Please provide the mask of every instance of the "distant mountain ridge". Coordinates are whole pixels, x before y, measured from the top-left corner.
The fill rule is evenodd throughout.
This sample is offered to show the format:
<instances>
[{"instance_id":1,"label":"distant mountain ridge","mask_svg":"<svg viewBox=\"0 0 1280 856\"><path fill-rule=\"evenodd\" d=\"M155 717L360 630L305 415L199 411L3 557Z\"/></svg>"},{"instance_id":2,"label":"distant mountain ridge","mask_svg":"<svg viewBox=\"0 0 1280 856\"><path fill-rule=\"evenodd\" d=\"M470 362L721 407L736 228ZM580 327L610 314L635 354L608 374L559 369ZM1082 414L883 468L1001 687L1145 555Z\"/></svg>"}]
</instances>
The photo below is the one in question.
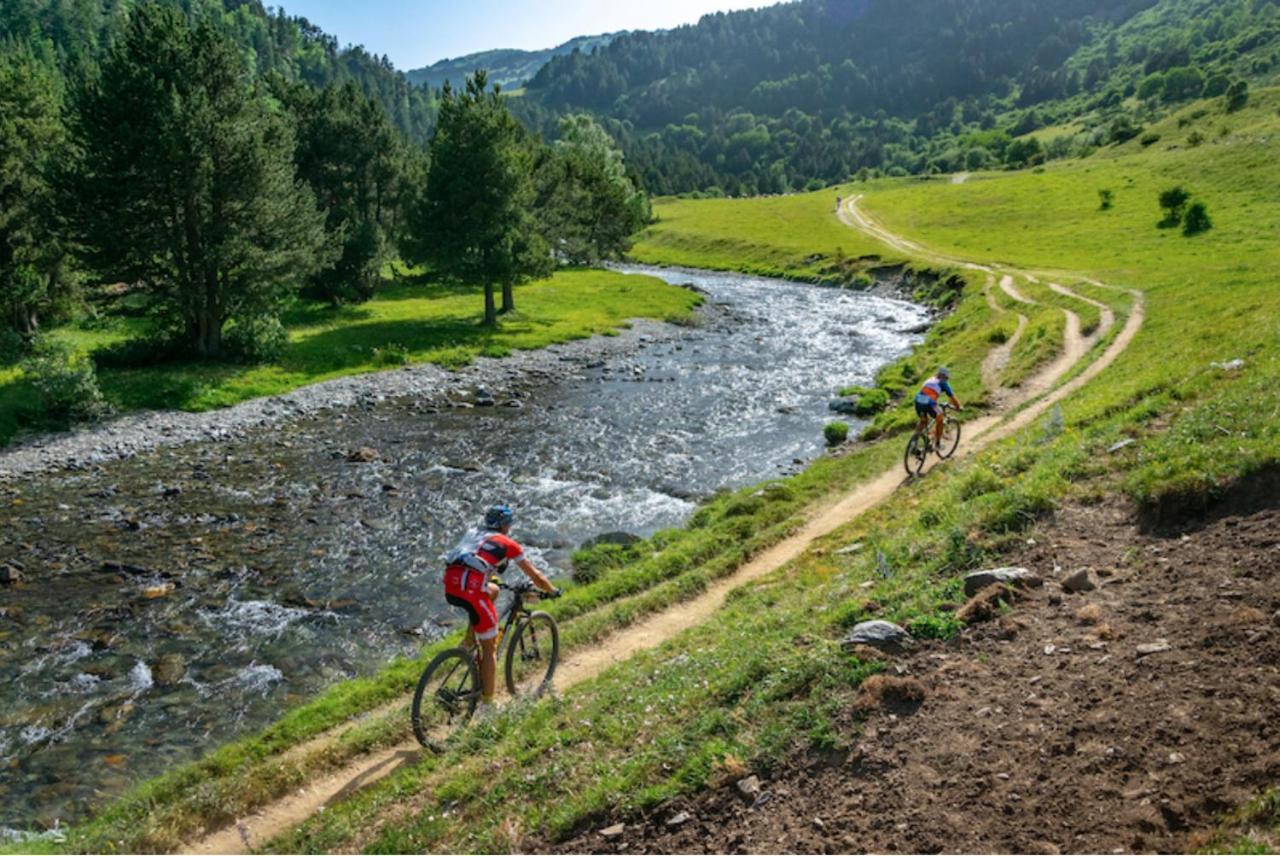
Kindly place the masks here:
<instances>
[{"instance_id":1,"label":"distant mountain ridge","mask_svg":"<svg viewBox=\"0 0 1280 856\"><path fill-rule=\"evenodd\" d=\"M438 88L447 79L455 87L461 84L466 76L481 68L486 70L490 81L499 84L505 89L517 88L533 78L542 67L554 57L571 53L576 50L589 54L594 49L607 46L623 32L576 37L553 48L531 51L516 49L495 49L441 60L429 66L405 72L406 78L414 85Z\"/></svg>"}]
</instances>

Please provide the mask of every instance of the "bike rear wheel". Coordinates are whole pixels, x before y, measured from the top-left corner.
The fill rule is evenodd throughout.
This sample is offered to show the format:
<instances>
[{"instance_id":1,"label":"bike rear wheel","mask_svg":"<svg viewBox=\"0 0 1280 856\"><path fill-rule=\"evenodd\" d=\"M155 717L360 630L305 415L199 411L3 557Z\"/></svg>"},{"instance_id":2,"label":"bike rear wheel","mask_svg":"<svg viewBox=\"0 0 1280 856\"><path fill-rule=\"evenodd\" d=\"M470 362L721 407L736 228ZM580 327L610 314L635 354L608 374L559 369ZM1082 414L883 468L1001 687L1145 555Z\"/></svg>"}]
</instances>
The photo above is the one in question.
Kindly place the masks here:
<instances>
[{"instance_id":1,"label":"bike rear wheel","mask_svg":"<svg viewBox=\"0 0 1280 856\"><path fill-rule=\"evenodd\" d=\"M926 435L916 431L909 440L904 457L904 466L909 476L919 475L923 470L928 454L928 447Z\"/></svg>"},{"instance_id":2,"label":"bike rear wheel","mask_svg":"<svg viewBox=\"0 0 1280 856\"><path fill-rule=\"evenodd\" d=\"M948 459L954 454L960 441L961 433L961 427L958 422L948 419L944 423L941 441L937 450L938 456L943 459Z\"/></svg>"},{"instance_id":3,"label":"bike rear wheel","mask_svg":"<svg viewBox=\"0 0 1280 856\"><path fill-rule=\"evenodd\" d=\"M453 648L438 654L425 669L416 688L411 709L411 720L415 736L423 746L438 752L450 735L467 722L474 712L481 694L479 669L474 653L463 648Z\"/></svg>"},{"instance_id":4,"label":"bike rear wheel","mask_svg":"<svg viewBox=\"0 0 1280 856\"><path fill-rule=\"evenodd\" d=\"M558 628L553 618L545 612L533 612L519 623L509 644L505 660L505 671L507 687L513 697L538 697L549 687L557 665L559 651Z\"/></svg>"}]
</instances>

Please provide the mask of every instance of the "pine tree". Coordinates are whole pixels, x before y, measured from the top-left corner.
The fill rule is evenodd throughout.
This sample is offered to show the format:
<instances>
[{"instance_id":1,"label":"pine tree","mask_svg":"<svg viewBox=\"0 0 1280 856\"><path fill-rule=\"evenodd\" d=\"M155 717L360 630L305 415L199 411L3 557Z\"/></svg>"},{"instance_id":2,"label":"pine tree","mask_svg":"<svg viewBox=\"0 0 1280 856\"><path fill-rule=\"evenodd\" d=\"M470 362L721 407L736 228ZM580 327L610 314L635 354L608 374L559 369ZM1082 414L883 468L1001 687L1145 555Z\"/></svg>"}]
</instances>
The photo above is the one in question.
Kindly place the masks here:
<instances>
[{"instance_id":1,"label":"pine tree","mask_svg":"<svg viewBox=\"0 0 1280 856\"><path fill-rule=\"evenodd\" d=\"M59 82L55 69L39 59L26 44L10 44L0 51L0 310L6 323L19 333L29 337L39 327L40 315L61 269L62 250L52 235L52 194L47 179L48 163L55 157L64 136L59 114L60 104Z\"/></svg>"},{"instance_id":2,"label":"pine tree","mask_svg":"<svg viewBox=\"0 0 1280 856\"><path fill-rule=\"evenodd\" d=\"M298 120L296 160L299 175L307 181L326 214L326 230L339 255L334 262L316 272L307 289L316 296L336 303L367 300L373 295L388 253L389 235L395 227L404 155L401 139L383 107L363 95L352 81L339 86L333 85L317 91L301 84L284 87L283 96Z\"/></svg>"},{"instance_id":3,"label":"pine tree","mask_svg":"<svg viewBox=\"0 0 1280 856\"><path fill-rule=\"evenodd\" d=\"M250 326L275 318L282 302L323 262L323 213L316 208L311 191L295 177L293 132L287 121L272 111L248 75L239 52L216 23L206 21L191 27L176 8L147 4L136 7L123 37L104 58L100 78L86 85L76 101L74 136L82 157L64 184L68 218L76 225L91 265L105 276L142 282L153 295L156 309L169 330L201 357L222 355L224 326L232 319Z\"/></svg>"},{"instance_id":4,"label":"pine tree","mask_svg":"<svg viewBox=\"0 0 1280 856\"><path fill-rule=\"evenodd\" d=\"M531 209L533 198L531 145L522 126L511 116L496 87L489 91L483 70L468 79L463 92L455 92L446 84L442 92L438 124L429 147L430 162L425 189L410 215L404 251L414 262L425 262L444 277L460 282L484 284L485 324L496 325L495 282L503 286L503 312L514 311L513 284L548 271L550 257L536 230Z\"/></svg>"}]
</instances>

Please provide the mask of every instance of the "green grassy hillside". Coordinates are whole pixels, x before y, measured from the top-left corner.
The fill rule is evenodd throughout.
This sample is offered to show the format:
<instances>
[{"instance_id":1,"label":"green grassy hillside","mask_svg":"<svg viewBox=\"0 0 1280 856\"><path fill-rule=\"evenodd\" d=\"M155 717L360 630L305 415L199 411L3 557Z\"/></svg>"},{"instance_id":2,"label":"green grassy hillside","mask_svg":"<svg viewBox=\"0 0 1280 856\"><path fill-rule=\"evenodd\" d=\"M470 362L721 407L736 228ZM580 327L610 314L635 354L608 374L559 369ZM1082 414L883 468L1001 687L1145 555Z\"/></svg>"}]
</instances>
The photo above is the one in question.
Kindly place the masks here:
<instances>
[{"instance_id":1,"label":"green grassy hillside","mask_svg":"<svg viewBox=\"0 0 1280 856\"><path fill-rule=\"evenodd\" d=\"M1269 91L1232 116L1211 103L1193 107L1160 127L1163 142L1029 172L978 175L964 185L894 181L847 188L877 220L930 248L983 262L1027 267L1114 307L1123 319L1135 306L1129 294L1079 284L1083 278L1145 292L1145 323L1120 359L1044 416L980 454L945 465L928 478L896 490L890 500L817 542L792 563L735 593L715 618L537 705L515 706L487 725L472 728L449 755L424 757L340 802L269 844L270 850L485 851L536 848L609 817L623 817L767 765L797 748L843 749L859 738L846 718L862 680L886 664L842 651L837 641L849 625L872 616L900 622L920 638L946 638L960 628L954 613L963 571L998 562L1060 502L1093 502L1119 493L1156 518L1206 506L1233 481L1277 466L1280 413L1267 405L1280 370L1280 259L1279 96ZM807 515L894 464L900 455L900 438L821 460L801 475L716 499L693 517L688 527L627 548L581 556L600 576L553 605L571 646L588 645L609 631L695 594L798 526ZM207 824L223 823L363 751L404 738L407 718L400 706L364 721L316 757L292 758L284 750L307 736L397 696L413 678L414 664L403 663L375 679L339 687L289 714L279 726L141 788L60 846L93 850L166 848ZM643 261L761 270L843 247L891 255L835 223L833 193L751 202L661 203L660 240L651 232L635 251ZM983 398L979 365L997 330L1008 333L1010 301L983 297L984 273L971 272L960 304L917 353L881 375L886 384L945 360L956 364L962 398ZM1178 182L1207 203L1215 228L1191 238L1158 226L1157 192ZM1034 297L1083 312L1079 302L1036 288ZM1194 125L1215 133L1195 148L1180 142ZM1275 811L1272 797L1246 810L1252 820ZM1113 189L1115 206L1099 211L1098 189ZM733 235L749 236L737 249L718 243ZM1232 837L1223 847L1257 847Z\"/></svg>"}]
</instances>

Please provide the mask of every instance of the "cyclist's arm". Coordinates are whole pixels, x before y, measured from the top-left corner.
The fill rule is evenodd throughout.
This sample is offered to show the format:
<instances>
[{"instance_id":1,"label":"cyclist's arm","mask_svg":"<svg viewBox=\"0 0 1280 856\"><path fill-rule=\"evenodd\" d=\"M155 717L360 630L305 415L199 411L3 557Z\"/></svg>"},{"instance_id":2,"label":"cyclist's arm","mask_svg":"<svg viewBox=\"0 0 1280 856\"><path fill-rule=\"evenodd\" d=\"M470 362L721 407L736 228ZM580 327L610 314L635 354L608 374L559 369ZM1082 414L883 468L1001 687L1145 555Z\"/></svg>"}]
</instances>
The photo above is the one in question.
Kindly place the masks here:
<instances>
[{"instance_id":1,"label":"cyclist's arm","mask_svg":"<svg viewBox=\"0 0 1280 856\"><path fill-rule=\"evenodd\" d=\"M527 558L522 557L515 562L520 569L535 585L538 588L544 592L551 593L556 590L554 586Z\"/></svg>"},{"instance_id":2,"label":"cyclist's arm","mask_svg":"<svg viewBox=\"0 0 1280 856\"><path fill-rule=\"evenodd\" d=\"M943 390L948 396L953 407L957 410L961 410L963 409L961 404L954 394L953 390L948 383L943 383Z\"/></svg>"}]
</instances>

